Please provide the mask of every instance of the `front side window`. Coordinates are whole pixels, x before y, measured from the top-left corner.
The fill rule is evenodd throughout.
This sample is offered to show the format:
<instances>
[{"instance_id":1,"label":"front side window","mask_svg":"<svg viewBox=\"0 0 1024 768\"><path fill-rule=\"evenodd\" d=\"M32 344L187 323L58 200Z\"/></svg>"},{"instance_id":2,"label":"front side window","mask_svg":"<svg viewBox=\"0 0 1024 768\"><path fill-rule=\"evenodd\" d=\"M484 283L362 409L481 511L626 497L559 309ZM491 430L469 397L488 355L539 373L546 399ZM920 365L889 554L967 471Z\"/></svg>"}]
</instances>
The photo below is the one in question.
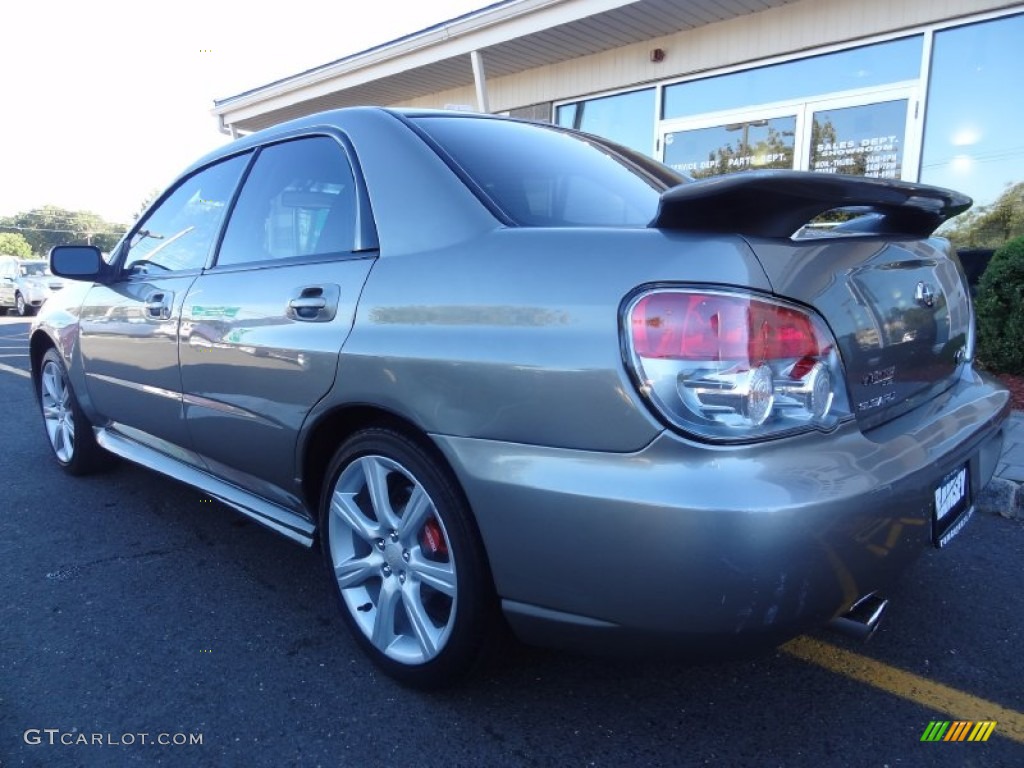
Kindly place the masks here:
<instances>
[{"instance_id":1,"label":"front side window","mask_svg":"<svg viewBox=\"0 0 1024 768\"><path fill-rule=\"evenodd\" d=\"M523 226L579 227L589 226L644 227L654 218L662 191L685 180L660 164L602 140L530 124L482 118L424 117L415 122L448 153L455 162L510 219Z\"/></svg>"},{"instance_id":2,"label":"front side window","mask_svg":"<svg viewBox=\"0 0 1024 768\"><path fill-rule=\"evenodd\" d=\"M352 252L355 242L356 198L353 173L345 153L336 141L327 137L311 137L269 146L261 151L244 185L230 219L217 259L218 266L337 253Z\"/></svg>"},{"instance_id":3,"label":"front side window","mask_svg":"<svg viewBox=\"0 0 1024 768\"><path fill-rule=\"evenodd\" d=\"M189 177L177 187L172 194L151 211L131 236L123 267L127 271L157 273L200 269L204 267L220 228L238 181L248 161L249 155L239 155L210 166Z\"/></svg>"}]
</instances>

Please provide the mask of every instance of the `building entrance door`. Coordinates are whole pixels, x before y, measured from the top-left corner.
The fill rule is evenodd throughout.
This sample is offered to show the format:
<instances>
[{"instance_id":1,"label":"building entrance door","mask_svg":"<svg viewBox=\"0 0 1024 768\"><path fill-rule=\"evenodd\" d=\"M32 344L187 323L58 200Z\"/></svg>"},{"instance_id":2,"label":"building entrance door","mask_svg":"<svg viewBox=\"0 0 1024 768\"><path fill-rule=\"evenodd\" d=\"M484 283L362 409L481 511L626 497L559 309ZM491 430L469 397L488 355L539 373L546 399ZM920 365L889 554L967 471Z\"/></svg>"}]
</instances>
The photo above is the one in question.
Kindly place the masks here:
<instances>
[{"instance_id":1,"label":"building entrance door","mask_svg":"<svg viewBox=\"0 0 1024 768\"><path fill-rule=\"evenodd\" d=\"M661 159L676 170L698 179L752 169L790 169L885 178L917 180L919 150L916 139L921 132L913 129L919 111L916 85L903 85L681 119L662 121L659 132Z\"/></svg>"}]
</instances>

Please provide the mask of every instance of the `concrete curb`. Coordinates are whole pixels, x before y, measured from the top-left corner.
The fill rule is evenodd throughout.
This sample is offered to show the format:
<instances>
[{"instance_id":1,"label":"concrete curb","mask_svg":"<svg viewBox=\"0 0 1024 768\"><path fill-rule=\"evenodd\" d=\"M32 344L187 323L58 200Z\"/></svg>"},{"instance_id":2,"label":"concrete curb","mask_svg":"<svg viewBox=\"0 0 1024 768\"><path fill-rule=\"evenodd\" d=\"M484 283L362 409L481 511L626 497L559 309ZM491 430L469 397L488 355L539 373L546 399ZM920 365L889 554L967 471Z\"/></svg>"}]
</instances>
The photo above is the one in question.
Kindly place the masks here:
<instances>
[{"instance_id":1,"label":"concrete curb","mask_svg":"<svg viewBox=\"0 0 1024 768\"><path fill-rule=\"evenodd\" d=\"M1004 447L995 474L990 482L976 499L976 507L979 512L998 514L1007 518L1024 520L1024 491L1021 486L1024 481L1024 411L1013 411L1008 419L1004 428Z\"/></svg>"}]
</instances>

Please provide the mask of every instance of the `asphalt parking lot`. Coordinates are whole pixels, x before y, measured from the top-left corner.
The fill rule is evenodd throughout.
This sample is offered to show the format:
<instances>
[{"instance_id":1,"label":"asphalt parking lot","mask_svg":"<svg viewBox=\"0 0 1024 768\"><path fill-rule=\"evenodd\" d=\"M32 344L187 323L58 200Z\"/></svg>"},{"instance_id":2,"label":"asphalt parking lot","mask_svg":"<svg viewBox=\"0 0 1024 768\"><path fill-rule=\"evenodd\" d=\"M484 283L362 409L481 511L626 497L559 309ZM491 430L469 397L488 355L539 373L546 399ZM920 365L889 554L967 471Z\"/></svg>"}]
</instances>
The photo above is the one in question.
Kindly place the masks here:
<instances>
[{"instance_id":1,"label":"asphalt parking lot","mask_svg":"<svg viewBox=\"0 0 1024 768\"><path fill-rule=\"evenodd\" d=\"M0 458L0 766L239 765L408 766L1019 766L1024 764L1024 588L1024 525L1019 521L979 514L947 550L927 552L897 588L883 626L866 646L827 631L803 638L757 659L710 664L591 658L510 645L500 661L459 689L431 695L408 691L375 672L345 633L317 555L288 542L188 488L128 464L83 480L65 476L51 460L27 375L27 320L0 317L0 398L5 439ZM921 741L933 721L996 721L987 742Z\"/></svg>"}]
</instances>

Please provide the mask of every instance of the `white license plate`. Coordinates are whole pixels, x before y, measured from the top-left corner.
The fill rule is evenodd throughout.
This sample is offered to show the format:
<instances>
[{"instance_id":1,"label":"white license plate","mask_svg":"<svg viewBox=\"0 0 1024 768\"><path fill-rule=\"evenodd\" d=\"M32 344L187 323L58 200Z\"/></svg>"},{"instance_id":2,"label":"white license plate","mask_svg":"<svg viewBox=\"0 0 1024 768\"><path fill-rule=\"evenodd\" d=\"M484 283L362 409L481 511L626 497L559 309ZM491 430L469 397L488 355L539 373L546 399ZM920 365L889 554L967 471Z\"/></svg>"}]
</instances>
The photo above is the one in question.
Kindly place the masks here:
<instances>
[{"instance_id":1,"label":"white license plate","mask_svg":"<svg viewBox=\"0 0 1024 768\"><path fill-rule=\"evenodd\" d=\"M945 476L934 492L934 506L933 533L936 546L943 547L960 532L970 517L969 490L969 480L968 469L965 465Z\"/></svg>"}]
</instances>

